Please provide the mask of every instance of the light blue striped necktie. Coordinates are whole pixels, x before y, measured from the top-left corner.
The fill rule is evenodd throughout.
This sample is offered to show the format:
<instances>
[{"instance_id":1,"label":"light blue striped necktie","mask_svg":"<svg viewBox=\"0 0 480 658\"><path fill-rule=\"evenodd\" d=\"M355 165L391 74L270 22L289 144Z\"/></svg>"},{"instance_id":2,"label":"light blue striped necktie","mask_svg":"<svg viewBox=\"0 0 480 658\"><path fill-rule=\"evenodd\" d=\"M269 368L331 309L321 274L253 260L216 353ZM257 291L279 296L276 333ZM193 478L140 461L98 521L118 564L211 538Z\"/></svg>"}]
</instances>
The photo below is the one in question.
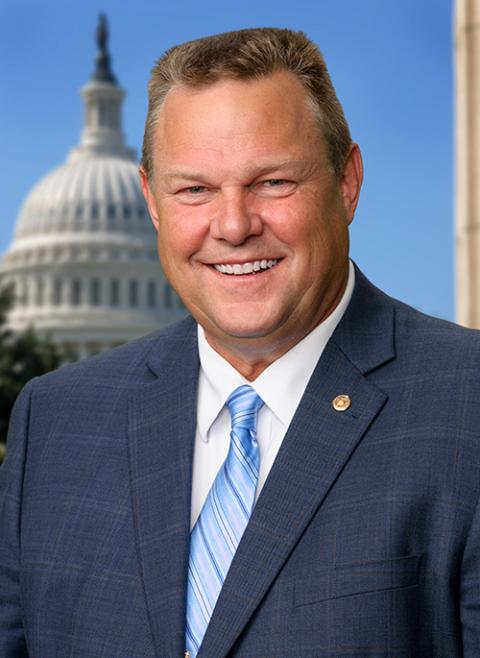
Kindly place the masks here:
<instances>
[{"instance_id":1,"label":"light blue striped necktie","mask_svg":"<svg viewBox=\"0 0 480 658\"><path fill-rule=\"evenodd\" d=\"M221 589L235 552L248 522L254 505L259 469L259 451L256 435L256 424L257 412L264 403L250 385L243 385L233 391L226 403L230 411L232 423L229 452L215 479L191 534L187 595L186 628L186 654L191 658L196 657Z\"/></svg>"}]
</instances>

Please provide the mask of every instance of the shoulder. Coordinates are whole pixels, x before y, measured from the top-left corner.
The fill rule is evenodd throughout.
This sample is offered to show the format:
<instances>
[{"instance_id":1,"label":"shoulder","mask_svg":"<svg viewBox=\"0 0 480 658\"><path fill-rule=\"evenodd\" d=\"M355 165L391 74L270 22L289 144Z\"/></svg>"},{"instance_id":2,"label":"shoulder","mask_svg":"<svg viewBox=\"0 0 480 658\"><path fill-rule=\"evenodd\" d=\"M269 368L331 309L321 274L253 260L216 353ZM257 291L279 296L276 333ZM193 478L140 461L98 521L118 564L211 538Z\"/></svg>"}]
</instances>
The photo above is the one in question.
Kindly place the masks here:
<instances>
[{"instance_id":1,"label":"shoulder","mask_svg":"<svg viewBox=\"0 0 480 658\"><path fill-rule=\"evenodd\" d=\"M36 391L60 389L73 386L91 387L97 385L105 385L117 388L124 386L128 388L145 382L148 377L148 370L147 365L151 360L156 361L170 357L175 359L175 354L181 345L187 342L192 343L196 338L196 323L190 316L177 323L171 325L101 354L70 364L65 365L54 371L44 375L34 380L34 387Z\"/></svg>"},{"instance_id":2,"label":"shoulder","mask_svg":"<svg viewBox=\"0 0 480 658\"><path fill-rule=\"evenodd\" d=\"M480 331L463 327L451 322L427 315L396 299L386 298L393 309L393 334L394 358L382 369L372 376L391 394L392 400L409 399L409 413L435 424L448 426L454 422L468 426L478 436L477 428L480 421L480 408L477 404L480 394Z\"/></svg>"},{"instance_id":3,"label":"shoulder","mask_svg":"<svg viewBox=\"0 0 480 658\"><path fill-rule=\"evenodd\" d=\"M452 322L427 315L397 300L392 299L395 311L395 338L399 355L404 351L410 352L418 358L424 360L429 360L432 366L443 364L453 365L461 363L465 366L474 363L478 364L480 355L480 331L463 327Z\"/></svg>"},{"instance_id":4,"label":"shoulder","mask_svg":"<svg viewBox=\"0 0 480 658\"><path fill-rule=\"evenodd\" d=\"M387 336L391 331L397 357L406 354L418 359L432 360L436 358L438 363L457 362L462 359L467 363L480 355L480 331L463 327L452 322L425 314L403 302L388 295L372 284L357 268L356 273L356 288L352 303L349 324L350 329L359 324L364 332L366 327L370 333L383 333Z\"/></svg>"}]
</instances>

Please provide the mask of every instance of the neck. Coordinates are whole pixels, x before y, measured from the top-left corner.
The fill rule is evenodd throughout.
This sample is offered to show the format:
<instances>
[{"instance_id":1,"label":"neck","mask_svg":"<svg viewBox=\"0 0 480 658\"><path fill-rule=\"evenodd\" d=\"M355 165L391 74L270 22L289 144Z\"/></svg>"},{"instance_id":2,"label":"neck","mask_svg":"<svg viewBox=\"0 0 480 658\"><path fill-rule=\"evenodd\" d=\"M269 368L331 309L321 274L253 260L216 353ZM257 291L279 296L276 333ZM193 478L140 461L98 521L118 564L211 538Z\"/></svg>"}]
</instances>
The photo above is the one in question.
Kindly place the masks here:
<instances>
[{"instance_id":1,"label":"neck","mask_svg":"<svg viewBox=\"0 0 480 658\"><path fill-rule=\"evenodd\" d=\"M222 342L217 341L214 337L205 333L206 340L215 351L223 358L248 381L253 381L270 365L284 354L299 341L274 352L268 351L263 354L257 349L239 349L237 345L227 346Z\"/></svg>"},{"instance_id":2,"label":"neck","mask_svg":"<svg viewBox=\"0 0 480 658\"><path fill-rule=\"evenodd\" d=\"M215 331L209 331L204 326L205 338L211 347L248 381L253 381L268 367L302 340L312 331L329 317L338 306L344 294L348 279L348 269L346 275L336 294L330 302L322 309L322 305L310 324L306 324L299 319L293 326L304 328L303 332L298 331L284 335L281 329L276 334L259 337L248 337L226 336Z\"/></svg>"}]
</instances>

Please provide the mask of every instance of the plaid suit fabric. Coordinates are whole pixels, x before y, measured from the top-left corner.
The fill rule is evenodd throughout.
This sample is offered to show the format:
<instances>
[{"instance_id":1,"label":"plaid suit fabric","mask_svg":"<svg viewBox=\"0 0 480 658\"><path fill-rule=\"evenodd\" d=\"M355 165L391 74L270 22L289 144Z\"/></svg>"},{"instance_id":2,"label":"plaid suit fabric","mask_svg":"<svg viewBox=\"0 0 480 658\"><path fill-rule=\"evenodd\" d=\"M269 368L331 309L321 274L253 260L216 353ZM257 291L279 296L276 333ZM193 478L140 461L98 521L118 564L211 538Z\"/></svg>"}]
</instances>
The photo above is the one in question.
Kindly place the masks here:
<instances>
[{"instance_id":1,"label":"plaid suit fabric","mask_svg":"<svg viewBox=\"0 0 480 658\"><path fill-rule=\"evenodd\" d=\"M315 369L230 566L197 658L333 658L477 658L480 644L480 343L479 334L423 315L378 291L358 271L351 303ZM185 649L185 611L190 519L192 455L196 424L196 398L199 367L195 323L191 320L33 381L20 396L12 418L7 460L0 469L0 657L5 658L181 658ZM335 396L346 392L353 401L349 409L339 414L331 405Z\"/></svg>"}]
</instances>

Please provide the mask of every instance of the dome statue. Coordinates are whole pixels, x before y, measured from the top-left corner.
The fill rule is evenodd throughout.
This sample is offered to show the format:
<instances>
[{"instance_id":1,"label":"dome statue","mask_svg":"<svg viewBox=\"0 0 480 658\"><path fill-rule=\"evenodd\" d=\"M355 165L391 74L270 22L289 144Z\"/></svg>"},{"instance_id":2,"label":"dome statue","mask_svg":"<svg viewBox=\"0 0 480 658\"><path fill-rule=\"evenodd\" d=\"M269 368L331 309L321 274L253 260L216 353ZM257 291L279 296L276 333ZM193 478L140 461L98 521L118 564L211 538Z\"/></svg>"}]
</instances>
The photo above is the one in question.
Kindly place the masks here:
<instances>
[{"instance_id":1,"label":"dome statue","mask_svg":"<svg viewBox=\"0 0 480 658\"><path fill-rule=\"evenodd\" d=\"M142 335L184 316L186 311L163 275L156 251L156 235L150 220L140 187L135 151L125 145L122 130L121 107L125 93L118 85L111 70L106 19L101 15L96 37L98 49L95 72L81 91L85 107L85 124L79 144L71 150L65 162L42 178L28 194L20 210L12 244L0 262L0 285L13 284L16 302L9 316L9 326L14 331L20 331L31 325L41 334L50 336L54 342L79 358L99 352Z\"/></svg>"}]
</instances>

